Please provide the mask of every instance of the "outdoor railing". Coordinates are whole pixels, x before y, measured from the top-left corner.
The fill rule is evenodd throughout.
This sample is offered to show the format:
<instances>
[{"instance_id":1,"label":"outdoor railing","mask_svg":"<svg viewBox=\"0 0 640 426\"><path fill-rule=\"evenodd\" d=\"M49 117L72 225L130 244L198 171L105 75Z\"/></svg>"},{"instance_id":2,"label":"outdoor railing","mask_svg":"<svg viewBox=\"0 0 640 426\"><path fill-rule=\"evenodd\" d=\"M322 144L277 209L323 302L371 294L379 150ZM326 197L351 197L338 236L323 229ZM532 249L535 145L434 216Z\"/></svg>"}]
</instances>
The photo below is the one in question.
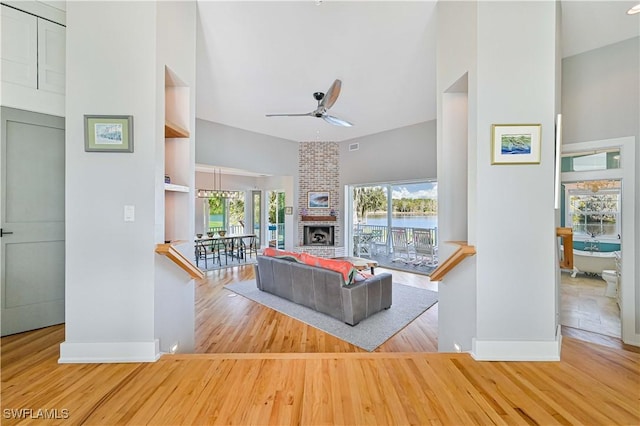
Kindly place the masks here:
<instances>
[{"instance_id":1,"label":"outdoor railing","mask_svg":"<svg viewBox=\"0 0 640 426\"><path fill-rule=\"evenodd\" d=\"M376 225L358 224L354 226L354 234L355 236L363 234L374 234L378 233L382 236L376 238L377 241L387 244L387 248L391 253L393 248L390 239L388 238L389 234L388 227L385 225ZM433 244L436 248L438 244L437 233L437 228L421 228L405 227L408 241L413 241L413 229L419 229L434 230L434 239Z\"/></svg>"},{"instance_id":2,"label":"outdoor railing","mask_svg":"<svg viewBox=\"0 0 640 426\"><path fill-rule=\"evenodd\" d=\"M280 248L284 248L284 236L285 232L284 223L277 224L268 224L268 240L270 246Z\"/></svg>"},{"instance_id":3,"label":"outdoor railing","mask_svg":"<svg viewBox=\"0 0 640 426\"><path fill-rule=\"evenodd\" d=\"M243 225L232 225L228 227L211 227L209 228L209 232L217 232L221 230L226 230L229 234L234 235L241 234L245 233Z\"/></svg>"}]
</instances>

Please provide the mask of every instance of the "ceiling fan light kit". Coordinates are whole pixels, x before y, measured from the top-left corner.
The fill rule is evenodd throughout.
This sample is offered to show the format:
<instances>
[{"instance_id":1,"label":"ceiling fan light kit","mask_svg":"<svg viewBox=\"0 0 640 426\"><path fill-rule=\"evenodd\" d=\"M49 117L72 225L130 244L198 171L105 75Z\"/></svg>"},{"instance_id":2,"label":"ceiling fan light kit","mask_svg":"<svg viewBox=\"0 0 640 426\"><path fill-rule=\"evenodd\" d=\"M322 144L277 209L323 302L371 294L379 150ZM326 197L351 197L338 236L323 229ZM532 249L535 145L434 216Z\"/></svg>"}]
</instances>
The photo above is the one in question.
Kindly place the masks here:
<instances>
[{"instance_id":1,"label":"ceiling fan light kit","mask_svg":"<svg viewBox=\"0 0 640 426\"><path fill-rule=\"evenodd\" d=\"M336 79L328 90L326 94L322 92L314 92L313 95L314 99L318 102L317 108L313 111L306 113L294 113L272 114L266 114L267 117L284 116L309 116L323 119L325 121L330 124L345 127L351 127L353 124L345 120L328 114L327 112L335 103L340 93L341 87L341 80Z\"/></svg>"}]
</instances>

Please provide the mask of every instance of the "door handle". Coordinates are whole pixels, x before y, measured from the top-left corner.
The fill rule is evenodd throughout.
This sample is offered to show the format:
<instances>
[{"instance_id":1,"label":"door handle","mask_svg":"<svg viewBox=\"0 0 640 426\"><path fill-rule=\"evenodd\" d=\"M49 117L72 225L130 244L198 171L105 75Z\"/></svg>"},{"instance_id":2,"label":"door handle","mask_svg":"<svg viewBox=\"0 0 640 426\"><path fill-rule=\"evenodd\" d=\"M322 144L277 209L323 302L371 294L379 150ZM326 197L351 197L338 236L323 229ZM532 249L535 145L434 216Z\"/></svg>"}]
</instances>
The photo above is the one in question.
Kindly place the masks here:
<instances>
[{"instance_id":1,"label":"door handle","mask_svg":"<svg viewBox=\"0 0 640 426\"><path fill-rule=\"evenodd\" d=\"M5 235L13 234L13 232L8 231L4 231L1 227L0 230L0 237L4 236Z\"/></svg>"}]
</instances>

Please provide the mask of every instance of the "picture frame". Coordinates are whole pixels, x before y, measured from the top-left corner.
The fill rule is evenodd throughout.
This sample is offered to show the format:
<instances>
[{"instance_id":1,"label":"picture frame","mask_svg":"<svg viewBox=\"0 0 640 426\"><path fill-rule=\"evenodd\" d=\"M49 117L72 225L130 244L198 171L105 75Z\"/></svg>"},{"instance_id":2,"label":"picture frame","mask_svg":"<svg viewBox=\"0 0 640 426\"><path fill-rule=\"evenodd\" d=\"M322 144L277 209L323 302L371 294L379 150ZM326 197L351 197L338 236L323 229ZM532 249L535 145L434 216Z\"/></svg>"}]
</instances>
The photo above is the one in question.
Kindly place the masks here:
<instances>
[{"instance_id":1,"label":"picture frame","mask_svg":"<svg viewBox=\"0 0 640 426\"><path fill-rule=\"evenodd\" d=\"M285 215L292 215L293 213L293 207L291 206L285 206L285 212L284 210Z\"/></svg>"},{"instance_id":2,"label":"picture frame","mask_svg":"<svg viewBox=\"0 0 640 426\"><path fill-rule=\"evenodd\" d=\"M320 209L325 208L323 209L329 208L330 202L330 193L327 191L308 191L308 208L313 209Z\"/></svg>"},{"instance_id":3,"label":"picture frame","mask_svg":"<svg viewBox=\"0 0 640 426\"><path fill-rule=\"evenodd\" d=\"M85 152L125 152L129 153L133 152L133 116L129 115L84 115L85 139Z\"/></svg>"},{"instance_id":4,"label":"picture frame","mask_svg":"<svg viewBox=\"0 0 640 426\"><path fill-rule=\"evenodd\" d=\"M541 124L493 124L491 142L492 147L491 158L491 164L498 165L521 164L539 164L541 158L540 154L541 148Z\"/></svg>"}]
</instances>

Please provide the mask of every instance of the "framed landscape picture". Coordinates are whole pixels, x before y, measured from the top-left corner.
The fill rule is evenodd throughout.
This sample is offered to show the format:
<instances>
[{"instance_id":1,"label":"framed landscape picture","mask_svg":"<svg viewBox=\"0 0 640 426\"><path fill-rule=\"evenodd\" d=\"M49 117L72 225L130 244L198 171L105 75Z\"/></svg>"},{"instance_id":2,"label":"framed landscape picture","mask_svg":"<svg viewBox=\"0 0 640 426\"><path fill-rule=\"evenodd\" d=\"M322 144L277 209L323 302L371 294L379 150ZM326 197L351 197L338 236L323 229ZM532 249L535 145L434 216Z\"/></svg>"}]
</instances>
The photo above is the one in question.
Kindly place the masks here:
<instances>
[{"instance_id":1,"label":"framed landscape picture","mask_svg":"<svg viewBox=\"0 0 640 426\"><path fill-rule=\"evenodd\" d=\"M491 164L540 164L541 134L541 124L494 124L492 127L492 157Z\"/></svg>"},{"instance_id":2,"label":"framed landscape picture","mask_svg":"<svg viewBox=\"0 0 640 426\"><path fill-rule=\"evenodd\" d=\"M104 115L85 115L85 151L90 152L133 152L133 116Z\"/></svg>"},{"instance_id":3,"label":"framed landscape picture","mask_svg":"<svg viewBox=\"0 0 640 426\"><path fill-rule=\"evenodd\" d=\"M330 198L329 192L325 191L308 191L308 208L329 208L329 196Z\"/></svg>"}]
</instances>

